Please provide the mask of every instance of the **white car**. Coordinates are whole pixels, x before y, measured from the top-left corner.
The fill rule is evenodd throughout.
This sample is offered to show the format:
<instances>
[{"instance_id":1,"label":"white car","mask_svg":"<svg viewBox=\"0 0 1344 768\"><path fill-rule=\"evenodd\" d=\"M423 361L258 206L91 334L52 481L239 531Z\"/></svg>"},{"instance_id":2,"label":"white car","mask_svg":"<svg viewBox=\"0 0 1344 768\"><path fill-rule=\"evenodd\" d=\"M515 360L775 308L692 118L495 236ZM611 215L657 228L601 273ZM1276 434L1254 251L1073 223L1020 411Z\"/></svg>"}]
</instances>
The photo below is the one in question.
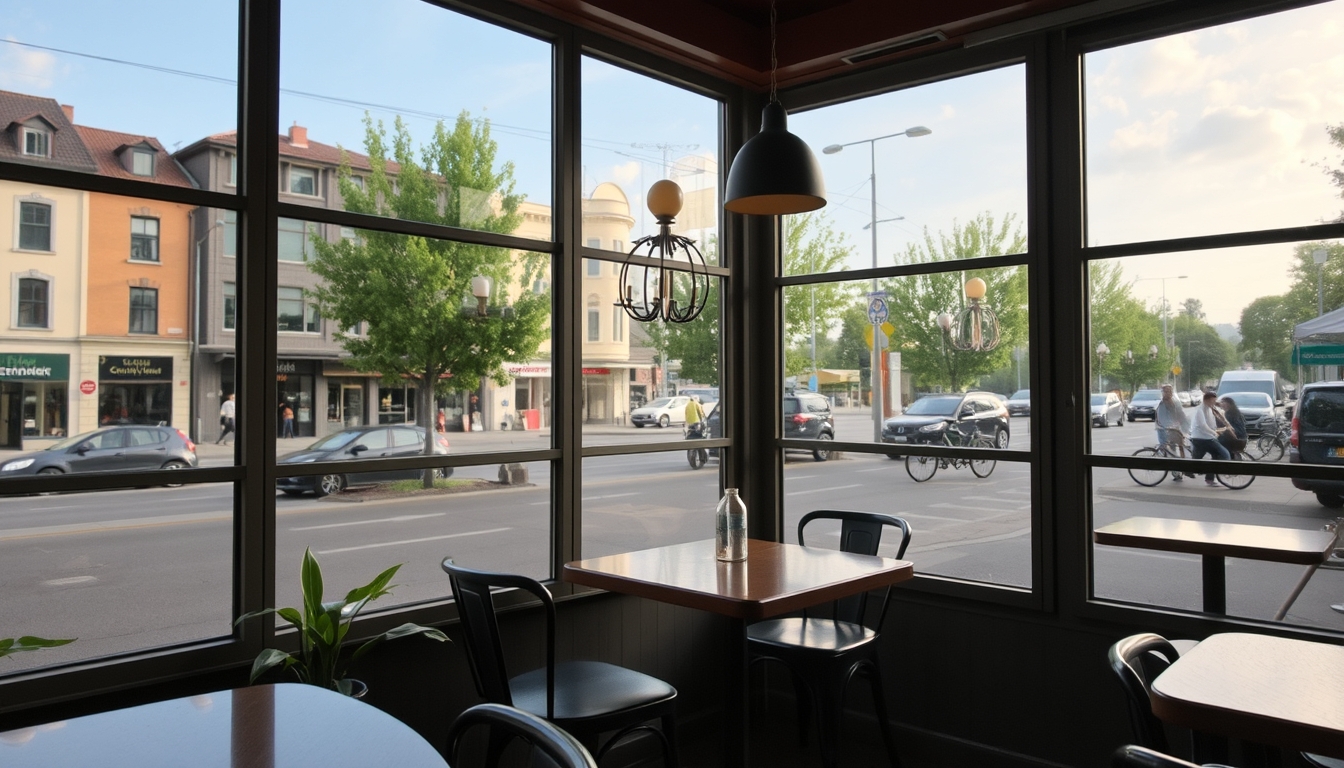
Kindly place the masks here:
<instances>
[{"instance_id":1,"label":"white car","mask_svg":"<svg viewBox=\"0 0 1344 768\"><path fill-rule=\"evenodd\" d=\"M659 398L642 407L633 410L630 415L631 421L635 427L640 428L649 425L656 425L660 427L666 427L674 423L685 423L685 410L690 398L685 396Z\"/></svg>"}]
</instances>

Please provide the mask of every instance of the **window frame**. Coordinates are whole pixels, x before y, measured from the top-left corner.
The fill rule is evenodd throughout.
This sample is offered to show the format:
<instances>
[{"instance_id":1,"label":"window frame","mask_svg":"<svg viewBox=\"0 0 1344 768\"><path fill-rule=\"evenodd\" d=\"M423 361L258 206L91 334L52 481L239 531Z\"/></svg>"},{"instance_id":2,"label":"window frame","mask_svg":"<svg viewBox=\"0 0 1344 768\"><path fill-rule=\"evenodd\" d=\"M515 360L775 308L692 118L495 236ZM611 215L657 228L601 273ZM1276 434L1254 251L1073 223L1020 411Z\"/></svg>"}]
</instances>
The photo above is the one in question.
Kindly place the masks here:
<instances>
[{"instance_id":1,"label":"window frame","mask_svg":"<svg viewBox=\"0 0 1344 768\"><path fill-rule=\"evenodd\" d=\"M31 270L27 272L16 273L11 276L12 311L10 321L11 329L27 331L53 329L54 303L55 296L53 288L55 280L53 276ZM24 282L42 283L45 287L42 303L44 315L42 324L26 324L22 322L24 298L22 297Z\"/></svg>"},{"instance_id":2,"label":"window frame","mask_svg":"<svg viewBox=\"0 0 1344 768\"><path fill-rule=\"evenodd\" d=\"M22 128L21 147L21 154L26 157L52 158L53 131L25 124ZM29 151L30 143L40 144L39 151Z\"/></svg>"},{"instance_id":3,"label":"window frame","mask_svg":"<svg viewBox=\"0 0 1344 768\"><path fill-rule=\"evenodd\" d=\"M158 335L159 317L159 289L154 287L138 286L130 286L129 291L129 300L128 335ZM152 330L145 330L147 320L152 319ZM152 306L143 300L148 297L152 297ZM137 307L137 296L142 297Z\"/></svg>"},{"instance_id":4,"label":"window frame","mask_svg":"<svg viewBox=\"0 0 1344 768\"><path fill-rule=\"evenodd\" d=\"M237 328L237 290L235 281L226 281L222 283L221 295L221 330L228 332L235 332Z\"/></svg>"},{"instance_id":5,"label":"window frame","mask_svg":"<svg viewBox=\"0 0 1344 768\"><path fill-rule=\"evenodd\" d=\"M30 196L16 198L15 203L14 233L13 250L18 251L36 253L55 253L56 215L56 201L35 194ZM38 248L27 246L23 244L25 228L42 227L46 235L46 248ZM43 207L47 212L47 220L45 224L28 224L23 221L24 210L30 206L34 208Z\"/></svg>"},{"instance_id":6,"label":"window frame","mask_svg":"<svg viewBox=\"0 0 1344 768\"><path fill-rule=\"evenodd\" d=\"M140 149L132 149L131 168L131 174L143 177L154 177L156 168L156 153L148 150ZM142 159L147 165L147 169L143 172L137 169Z\"/></svg>"},{"instance_id":7,"label":"window frame","mask_svg":"<svg viewBox=\"0 0 1344 768\"><path fill-rule=\"evenodd\" d=\"M288 194L310 197L320 197L320 182L321 170L313 167L290 164L287 169L286 190ZM312 191L306 192L295 190L295 184L298 179L306 179L311 181Z\"/></svg>"},{"instance_id":8,"label":"window frame","mask_svg":"<svg viewBox=\"0 0 1344 768\"><path fill-rule=\"evenodd\" d=\"M140 263L161 263L159 250L160 240L160 218L154 217L133 215L130 220L131 240L129 261ZM137 258L137 243L148 244L151 254L150 258ZM152 222L153 234L145 232L136 233L137 222L147 229Z\"/></svg>"}]
</instances>

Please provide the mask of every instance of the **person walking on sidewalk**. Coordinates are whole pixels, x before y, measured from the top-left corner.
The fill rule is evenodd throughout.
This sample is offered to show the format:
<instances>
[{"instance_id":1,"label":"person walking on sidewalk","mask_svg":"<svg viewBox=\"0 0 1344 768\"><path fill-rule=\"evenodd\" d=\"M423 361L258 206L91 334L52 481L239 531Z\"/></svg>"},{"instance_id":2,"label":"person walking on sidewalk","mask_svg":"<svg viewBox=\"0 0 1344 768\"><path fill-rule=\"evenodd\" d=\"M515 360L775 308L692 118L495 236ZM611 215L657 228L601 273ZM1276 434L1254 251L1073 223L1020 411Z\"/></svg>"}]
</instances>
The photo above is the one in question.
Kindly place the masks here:
<instances>
[{"instance_id":1,"label":"person walking on sidewalk","mask_svg":"<svg viewBox=\"0 0 1344 768\"><path fill-rule=\"evenodd\" d=\"M230 434L235 432L236 407L234 394L230 394L222 404L220 410L220 422L222 429L221 434L215 444L222 444L228 436Z\"/></svg>"},{"instance_id":2,"label":"person walking on sidewalk","mask_svg":"<svg viewBox=\"0 0 1344 768\"><path fill-rule=\"evenodd\" d=\"M1230 428L1218 425L1218 417L1213 406L1216 400L1216 393L1206 392L1203 397L1201 405L1196 409L1191 430L1191 440L1193 448L1193 458L1197 460L1209 456L1216 459L1231 460L1230 452L1218 441L1219 433ZM1216 486L1215 474L1210 472L1205 475L1207 485Z\"/></svg>"},{"instance_id":3,"label":"person walking on sidewalk","mask_svg":"<svg viewBox=\"0 0 1344 768\"><path fill-rule=\"evenodd\" d=\"M282 410L281 414L283 427L282 438L286 439L294 437L294 412L289 404L286 402L282 404Z\"/></svg>"}]
</instances>

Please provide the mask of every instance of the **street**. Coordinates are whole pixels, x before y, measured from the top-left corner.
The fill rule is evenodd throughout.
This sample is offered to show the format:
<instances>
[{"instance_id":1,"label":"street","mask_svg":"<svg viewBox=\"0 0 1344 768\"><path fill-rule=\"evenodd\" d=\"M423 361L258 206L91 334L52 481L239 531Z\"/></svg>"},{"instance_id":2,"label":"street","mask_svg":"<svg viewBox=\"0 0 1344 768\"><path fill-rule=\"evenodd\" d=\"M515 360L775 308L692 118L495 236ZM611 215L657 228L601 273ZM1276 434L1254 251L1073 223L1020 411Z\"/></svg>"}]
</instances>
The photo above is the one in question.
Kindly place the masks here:
<instances>
[{"instance_id":1,"label":"street","mask_svg":"<svg viewBox=\"0 0 1344 768\"><path fill-rule=\"evenodd\" d=\"M227 635L232 611L232 488L215 484L94 493L4 498L0 503L0 613L10 631L80 639L70 647L10 658L16 669ZM388 498L357 490L325 499L277 495L278 604L298 605L298 568L305 547L312 547L323 566L329 593L344 593L398 561L404 564L392 593L373 608L444 598L448 585L439 560L450 555L463 564L549 577L550 467L545 462L529 464L529 486ZM1030 477L1027 463L999 461L991 477L979 479L967 468L941 468L929 482L914 483L901 461L854 452L818 463L807 453L789 453L785 467L785 525L789 541L801 515L816 508L864 509L903 516L915 529L907 556L922 573L1021 587L1030 587ZM694 471L679 451L589 458L583 464L583 551L587 557L709 537L719 491L716 461ZM1094 525L1140 515L1313 529L1331 519L1311 494L1295 491L1287 480L1261 477L1243 491L1207 487L1201 479L1141 488L1122 470L1099 470L1094 479ZM1095 584L1098 597L1190 610L1200 607L1200 560L1195 556L1098 546L1095 551ZM1228 561L1228 610L1233 615L1269 619L1301 573L1300 567L1232 559ZM1291 623L1339 629L1344 621L1328 607L1344 599L1344 571L1320 569L1287 616ZM1149 423L1092 430L1095 452L1126 454L1154 439ZM837 439L861 440L870 423L860 413L841 413L837 417ZM498 464L459 468L453 478L497 479ZM626 436L681 442L680 430L627 429ZM1012 449L1029 447L1028 418L1012 419ZM814 541L827 546L837 532L817 529ZM457 451L475 435L457 435L453 447Z\"/></svg>"}]
</instances>

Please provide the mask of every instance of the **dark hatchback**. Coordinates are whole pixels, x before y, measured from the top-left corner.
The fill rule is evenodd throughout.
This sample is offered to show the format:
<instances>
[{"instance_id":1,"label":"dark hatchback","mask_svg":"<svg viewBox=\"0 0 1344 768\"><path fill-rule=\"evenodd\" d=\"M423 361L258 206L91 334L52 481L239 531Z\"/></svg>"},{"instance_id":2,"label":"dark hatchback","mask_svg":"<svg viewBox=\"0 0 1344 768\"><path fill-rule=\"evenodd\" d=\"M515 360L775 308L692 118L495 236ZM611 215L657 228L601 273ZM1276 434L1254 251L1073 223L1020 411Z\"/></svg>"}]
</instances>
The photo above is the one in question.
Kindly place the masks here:
<instances>
[{"instance_id":1,"label":"dark hatchback","mask_svg":"<svg viewBox=\"0 0 1344 768\"><path fill-rule=\"evenodd\" d=\"M882 442L896 444L940 444L947 428L955 423L958 433L970 434L974 425L983 436L992 438L996 447L1006 450L1010 441L1010 432L1008 410L994 394L974 392L961 394L933 394L922 397L910 405L904 414L885 420L882 432Z\"/></svg>"},{"instance_id":2,"label":"dark hatchback","mask_svg":"<svg viewBox=\"0 0 1344 768\"><path fill-rule=\"evenodd\" d=\"M277 458L279 465L332 461L411 457L423 454L425 435L424 428L412 425L371 425L349 428L323 437L305 449ZM296 495L310 492L320 496L338 493L347 487L423 477L423 470L400 467L355 473L343 473L277 478L277 488L287 494ZM449 443L443 435L435 435L434 455L449 454ZM438 468L438 478L450 477L453 468Z\"/></svg>"},{"instance_id":3,"label":"dark hatchback","mask_svg":"<svg viewBox=\"0 0 1344 768\"><path fill-rule=\"evenodd\" d=\"M1288 451L1290 463L1344 466L1344 381L1309 384L1304 386L1291 426ZM1344 481L1297 478L1292 478L1292 483L1297 489L1314 492L1320 504L1331 509L1344 508Z\"/></svg>"},{"instance_id":4,"label":"dark hatchback","mask_svg":"<svg viewBox=\"0 0 1344 768\"><path fill-rule=\"evenodd\" d=\"M1151 389L1137 390L1128 405L1127 420L1132 423L1137 419L1155 420L1156 409L1161 400L1162 395L1161 390Z\"/></svg>"},{"instance_id":5,"label":"dark hatchback","mask_svg":"<svg viewBox=\"0 0 1344 768\"><path fill-rule=\"evenodd\" d=\"M814 392L790 392L783 397L783 437L789 439L806 439L830 441L834 439L834 424L832 410L828 398ZM815 461L826 461L830 456L831 451L824 449L817 449L812 451Z\"/></svg>"},{"instance_id":6,"label":"dark hatchback","mask_svg":"<svg viewBox=\"0 0 1344 768\"><path fill-rule=\"evenodd\" d=\"M13 476L41 474L47 475L81 472L128 472L164 469L171 470L198 466L195 444L180 430L165 426L135 425L115 425L63 439L40 451L15 455L0 462L0 479Z\"/></svg>"}]
</instances>

